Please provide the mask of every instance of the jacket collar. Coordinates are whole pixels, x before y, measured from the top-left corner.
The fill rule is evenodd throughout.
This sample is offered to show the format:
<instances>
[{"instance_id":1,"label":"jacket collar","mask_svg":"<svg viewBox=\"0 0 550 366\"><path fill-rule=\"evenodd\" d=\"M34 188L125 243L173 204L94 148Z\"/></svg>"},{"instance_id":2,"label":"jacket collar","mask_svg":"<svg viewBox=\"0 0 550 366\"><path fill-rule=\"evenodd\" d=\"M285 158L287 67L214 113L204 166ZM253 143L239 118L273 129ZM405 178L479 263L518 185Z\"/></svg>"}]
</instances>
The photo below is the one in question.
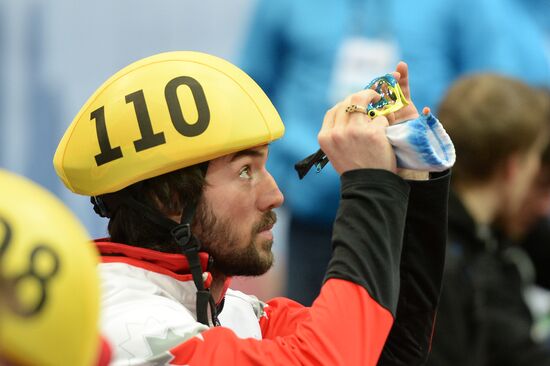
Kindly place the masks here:
<instances>
[{"instance_id":1,"label":"jacket collar","mask_svg":"<svg viewBox=\"0 0 550 366\"><path fill-rule=\"evenodd\" d=\"M96 239L95 243L100 253L102 263L124 263L150 271L169 276L179 281L192 281L192 276L189 269L189 264L186 257L182 254L166 253L144 248L118 243L112 242L107 239ZM209 255L204 252L200 252L199 257L206 289L210 287L212 280L212 275L208 271ZM227 278L224 288L228 288L231 278Z\"/></svg>"}]
</instances>

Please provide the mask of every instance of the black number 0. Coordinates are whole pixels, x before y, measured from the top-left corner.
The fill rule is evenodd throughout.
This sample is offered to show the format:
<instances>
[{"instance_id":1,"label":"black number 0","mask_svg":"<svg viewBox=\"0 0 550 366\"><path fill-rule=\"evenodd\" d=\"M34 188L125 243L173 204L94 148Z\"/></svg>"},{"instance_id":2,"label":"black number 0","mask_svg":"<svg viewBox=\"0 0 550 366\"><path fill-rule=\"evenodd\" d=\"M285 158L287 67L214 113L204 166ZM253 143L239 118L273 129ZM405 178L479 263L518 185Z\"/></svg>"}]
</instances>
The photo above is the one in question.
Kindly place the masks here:
<instances>
[{"instance_id":1,"label":"black number 0","mask_svg":"<svg viewBox=\"0 0 550 366\"><path fill-rule=\"evenodd\" d=\"M188 137L193 137L202 134L207 128L210 122L210 111L203 88L196 79L188 76L179 76L169 81L165 88L165 98L173 126L182 135ZM133 104L141 136L139 140L134 141L135 152L139 152L166 143L163 131L154 133L143 90L139 90L125 96L125 101ZM95 120L97 137L100 150L100 153L95 156L97 166L99 166L123 157L120 146L112 147L109 138L106 124L104 107L102 106L91 112L90 119ZM180 86L187 86L191 90L198 114L197 121L192 124L188 123L185 118L177 95L177 91Z\"/></svg>"}]
</instances>

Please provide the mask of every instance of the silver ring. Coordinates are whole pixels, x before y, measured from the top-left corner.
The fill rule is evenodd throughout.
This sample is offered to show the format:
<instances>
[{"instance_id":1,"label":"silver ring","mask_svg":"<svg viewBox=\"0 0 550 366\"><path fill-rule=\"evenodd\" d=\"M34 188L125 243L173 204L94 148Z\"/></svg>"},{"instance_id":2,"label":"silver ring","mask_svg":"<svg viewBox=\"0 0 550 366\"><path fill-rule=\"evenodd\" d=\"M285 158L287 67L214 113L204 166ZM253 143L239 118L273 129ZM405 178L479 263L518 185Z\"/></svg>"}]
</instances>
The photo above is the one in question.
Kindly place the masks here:
<instances>
[{"instance_id":1,"label":"silver ring","mask_svg":"<svg viewBox=\"0 0 550 366\"><path fill-rule=\"evenodd\" d=\"M358 112L365 114L368 114L367 108L368 107L359 105L353 104L347 107L345 111L349 113Z\"/></svg>"}]
</instances>

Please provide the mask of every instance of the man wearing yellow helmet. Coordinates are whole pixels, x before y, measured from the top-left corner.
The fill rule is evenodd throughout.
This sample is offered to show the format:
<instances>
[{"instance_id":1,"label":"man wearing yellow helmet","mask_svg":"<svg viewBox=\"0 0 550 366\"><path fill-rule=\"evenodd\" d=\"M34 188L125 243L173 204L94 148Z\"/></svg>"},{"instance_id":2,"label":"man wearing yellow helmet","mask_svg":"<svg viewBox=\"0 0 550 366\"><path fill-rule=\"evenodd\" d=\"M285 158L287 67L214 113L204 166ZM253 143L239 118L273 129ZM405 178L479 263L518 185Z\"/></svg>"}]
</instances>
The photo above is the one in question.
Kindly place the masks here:
<instances>
[{"instance_id":1,"label":"man wearing yellow helmet","mask_svg":"<svg viewBox=\"0 0 550 366\"><path fill-rule=\"evenodd\" d=\"M114 348L114 365L197 365L216 364L239 365L308 364L346 365L421 364L427 358L444 257L448 174L428 180L428 172L407 173L420 180L408 182L396 175L396 159L385 133L388 122L405 120L419 116L413 104L388 117L380 116L371 120L366 114L346 111L350 105L365 106L381 97L371 89L356 93L327 112L319 137L320 146L342 177L342 195L339 214L334 224L333 255L320 296L309 309L283 297L264 303L254 297L228 289L231 276L264 274L273 262L271 230L276 220L273 209L280 206L284 198L265 166L269 143L281 137L285 129L274 107L256 83L236 67L216 57L193 52L171 52L147 58L128 66L106 81L83 107L63 137L54 158L55 169L69 190L92 197L96 213L109 218L109 238L96 241L102 256L103 305L102 328ZM395 74L409 99L407 65L399 64Z\"/></svg>"},{"instance_id":2,"label":"man wearing yellow helmet","mask_svg":"<svg viewBox=\"0 0 550 366\"><path fill-rule=\"evenodd\" d=\"M27 180L0 169L0 365L42 365L47 366L70 365L80 366L107 365L109 358L109 349L99 336L99 280L96 267L99 258L84 229L65 206L49 192Z\"/></svg>"}]
</instances>

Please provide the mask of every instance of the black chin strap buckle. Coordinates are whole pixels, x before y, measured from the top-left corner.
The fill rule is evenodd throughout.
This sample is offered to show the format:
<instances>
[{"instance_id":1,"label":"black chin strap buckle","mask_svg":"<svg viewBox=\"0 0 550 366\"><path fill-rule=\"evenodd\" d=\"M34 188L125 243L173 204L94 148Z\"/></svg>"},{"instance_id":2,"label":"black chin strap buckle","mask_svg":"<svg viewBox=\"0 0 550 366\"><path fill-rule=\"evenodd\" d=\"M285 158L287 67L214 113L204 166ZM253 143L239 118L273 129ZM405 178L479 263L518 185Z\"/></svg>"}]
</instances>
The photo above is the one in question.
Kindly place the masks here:
<instances>
[{"instance_id":1,"label":"black chin strap buckle","mask_svg":"<svg viewBox=\"0 0 550 366\"><path fill-rule=\"evenodd\" d=\"M96 214L97 214L101 217L106 218L110 218L110 214L108 209L102 198L98 196L92 196L91 195L90 200L93 205L93 208Z\"/></svg>"},{"instance_id":2,"label":"black chin strap buckle","mask_svg":"<svg viewBox=\"0 0 550 366\"><path fill-rule=\"evenodd\" d=\"M174 227L170 230L171 235L179 246L181 247L184 252L193 251L197 251L200 249L198 244L196 240L192 240L191 228L189 222L184 224L179 224ZM189 245L190 242L196 245Z\"/></svg>"},{"instance_id":3,"label":"black chin strap buckle","mask_svg":"<svg viewBox=\"0 0 550 366\"><path fill-rule=\"evenodd\" d=\"M208 307L210 307L212 321L215 326L219 325L216 310L216 305L209 290L205 289L202 276L202 269L199 256L200 244L198 240L191 234L191 228L189 223L175 225L170 231L171 235L186 257L189 264L189 268L194 282L197 289L196 308L197 320L203 324L209 326L208 315Z\"/></svg>"}]
</instances>

